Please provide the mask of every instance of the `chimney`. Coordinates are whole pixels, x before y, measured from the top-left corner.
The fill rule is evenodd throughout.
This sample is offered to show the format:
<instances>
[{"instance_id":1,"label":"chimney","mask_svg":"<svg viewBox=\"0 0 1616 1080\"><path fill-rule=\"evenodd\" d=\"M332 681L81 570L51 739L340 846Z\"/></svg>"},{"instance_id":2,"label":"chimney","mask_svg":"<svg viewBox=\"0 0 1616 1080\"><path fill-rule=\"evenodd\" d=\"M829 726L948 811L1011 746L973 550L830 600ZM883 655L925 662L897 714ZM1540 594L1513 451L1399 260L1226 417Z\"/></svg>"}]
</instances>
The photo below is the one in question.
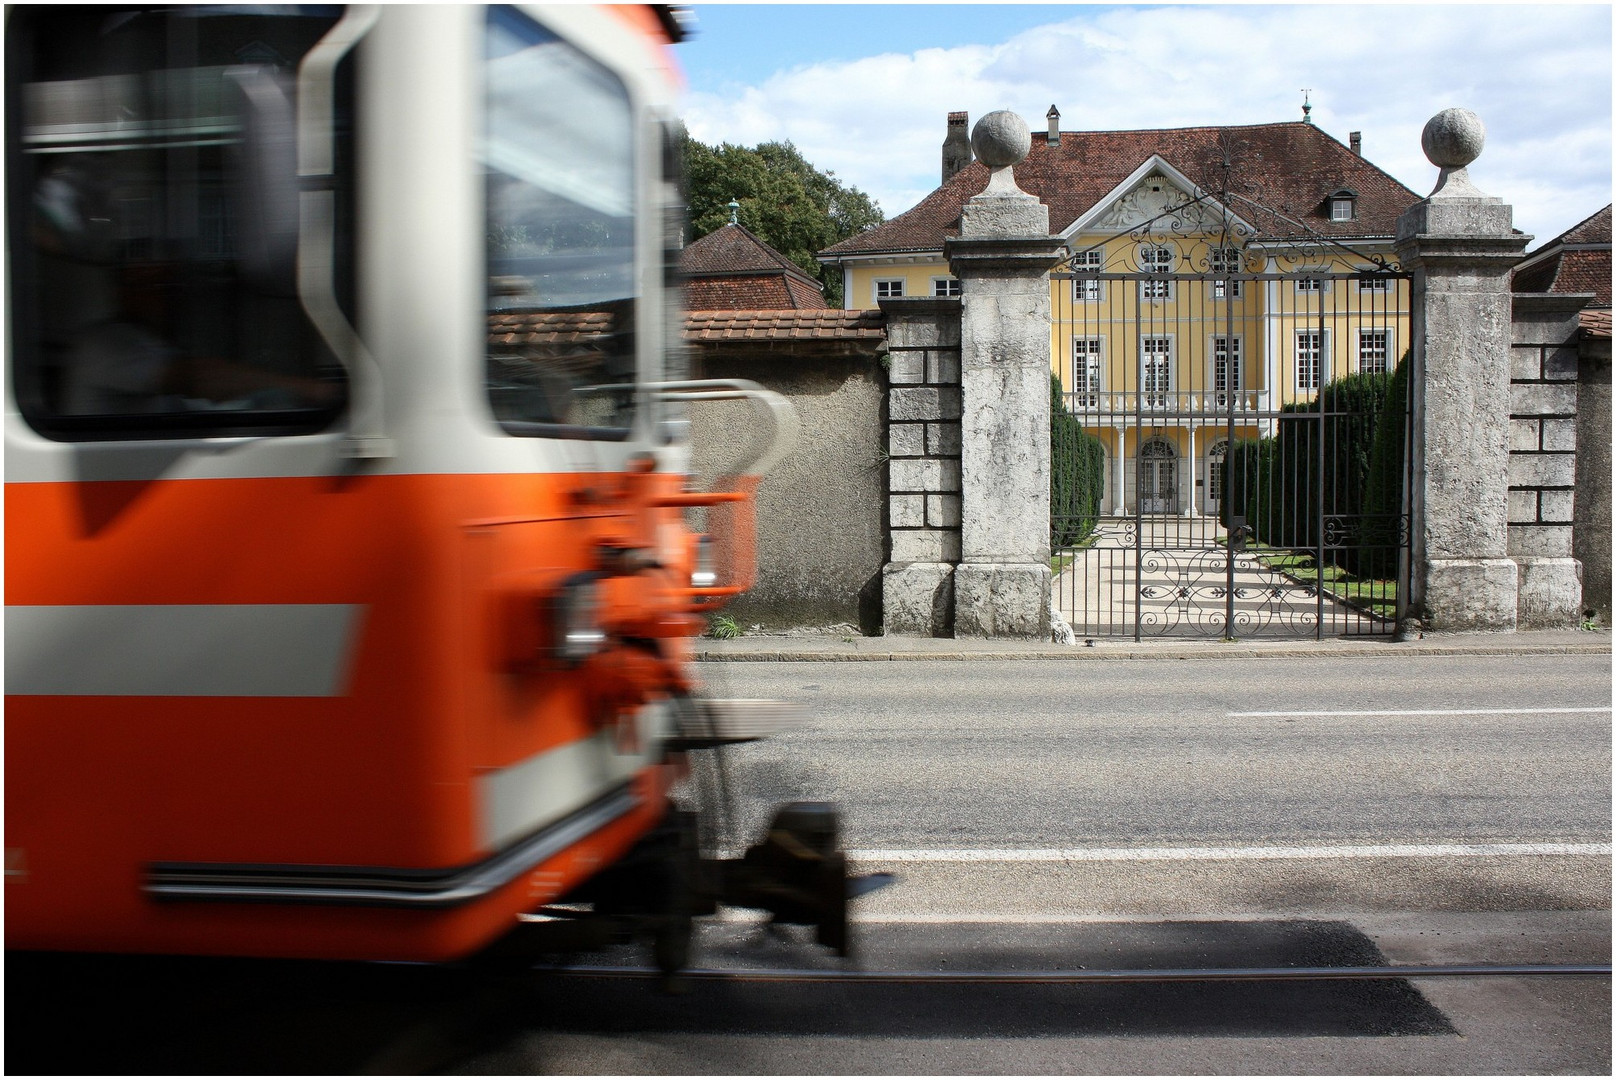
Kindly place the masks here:
<instances>
[{"instance_id":1,"label":"chimney","mask_svg":"<svg viewBox=\"0 0 1616 1080\"><path fill-rule=\"evenodd\" d=\"M1053 103L1046 115L1048 122L1048 135L1047 142L1049 146L1059 146L1061 139L1059 125L1060 113Z\"/></svg>"},{"instance_id":2,"label":"chimney","mask_svg":"<svg viewBox=\"0 0 1616 1080\"><path fill-rule=\"evenodd\" d=\"M1357 156L1362 156L1362 133L1359 131L1354 131L1349 133L1349 143L1352 153Z\"/></svg>"},{"instance_id":3,"label":"chimney","mask_svg":"<svg viewBox=\"0 0 1616 1080\"><path fill-rule=\"evenodd\" d=\"M950 178L971 163L973 156L969 138L968 125L968 113L963 111L947 113L947 132L942 148L942 182L946 183Z\"/></svg>"}]
</instances>

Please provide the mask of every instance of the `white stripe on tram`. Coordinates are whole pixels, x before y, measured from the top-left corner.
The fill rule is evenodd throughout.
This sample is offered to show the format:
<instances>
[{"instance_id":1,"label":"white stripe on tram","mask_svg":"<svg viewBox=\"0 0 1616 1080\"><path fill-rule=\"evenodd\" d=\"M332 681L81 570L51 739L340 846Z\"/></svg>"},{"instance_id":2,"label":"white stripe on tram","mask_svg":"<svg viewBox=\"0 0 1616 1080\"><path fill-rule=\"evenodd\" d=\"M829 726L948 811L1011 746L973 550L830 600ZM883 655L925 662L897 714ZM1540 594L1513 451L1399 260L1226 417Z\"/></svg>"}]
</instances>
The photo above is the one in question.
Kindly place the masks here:
<instances>
[{"instance_id":1,"label":"white stripe on tram","mask_svg":"<svg viewBox=\"0 0 1616 1080\"><path fill-rule=\"evenodd\" d=\"M1303 846L1078 848L932 849L876 849L849 851L848 857L859 862L954 863L987 862L1029 863L1046 862L1158 862L1236 860L1350 859L1527 855L1546 856L1611 856L1612 843L1418 843L1336 846Z\"/></svg>"},{"instance_id":2,"label":"white stripe on tram","mask_svg":"<svg viewBox=\"0 0 1616 1080\"><path fill-rule=\"evenodd\" d=\"M365 606L353 604L221 604L217 605L6 605L4 620L5 694L26 696L329 697L345 694Z\"/></svg>"}]
</instances>

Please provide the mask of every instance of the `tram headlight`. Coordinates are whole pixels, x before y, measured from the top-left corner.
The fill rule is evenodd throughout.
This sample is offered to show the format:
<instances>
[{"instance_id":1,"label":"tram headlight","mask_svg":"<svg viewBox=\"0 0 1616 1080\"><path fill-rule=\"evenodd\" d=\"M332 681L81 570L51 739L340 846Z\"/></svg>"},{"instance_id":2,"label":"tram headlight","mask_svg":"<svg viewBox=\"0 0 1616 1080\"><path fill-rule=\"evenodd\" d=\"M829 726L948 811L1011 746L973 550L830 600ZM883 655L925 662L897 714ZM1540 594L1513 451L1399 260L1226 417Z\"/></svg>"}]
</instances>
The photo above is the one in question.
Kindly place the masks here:
<instances>
[{"instance_id":1,"label":"tram headlight","mask_svg":"<svg viewBox=\"0 0 1616 1080\"><path fill-rule=\"evenodd\" d=\"M712 538L706 534L697 537L695 562L691 575L691 587L695 589L707 589L717 585L718 577L716 566L716 554Z\"/></svg>"},{"instance_id":2,"label":"tram headlight","mask_svg":"<svg viewBox=\"0 0 1616 1080\"><path fill-rule=\"evenodd\" d=\"M568 664L577 664L598 652L606 643L607 635L600 621L599 588L594 574L584 573L567 579L554 596L551 614L551 650L554 658Z\"/></svg>"}]
</instances>

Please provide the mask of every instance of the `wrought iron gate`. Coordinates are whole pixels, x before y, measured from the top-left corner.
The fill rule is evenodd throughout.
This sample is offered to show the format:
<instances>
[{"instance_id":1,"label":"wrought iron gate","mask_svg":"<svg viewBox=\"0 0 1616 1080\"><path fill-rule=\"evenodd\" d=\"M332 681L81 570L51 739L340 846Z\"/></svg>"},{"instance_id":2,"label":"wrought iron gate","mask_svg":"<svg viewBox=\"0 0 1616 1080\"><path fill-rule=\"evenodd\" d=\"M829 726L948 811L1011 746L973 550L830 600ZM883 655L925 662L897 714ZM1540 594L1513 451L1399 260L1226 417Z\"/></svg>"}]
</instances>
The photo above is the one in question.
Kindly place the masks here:
<instances>
[{"instance_id":1,"label":"wrought iron gate","mask_svg":"<svg viewBox=\"0 0 1616 1080\"><path fill-rule=\"evenodd\" d=\"M1079 637L1173 635L1227 637L1391 634L1406 603L1410 527L1403 505L1410 439L1406 364L1410 294L1407 276L1380 260L1332 244L1297 241L1259 246L1233 230L1200 236L1157 221L1078 253L1054 279L1053 338L1060 385L1052 428L1052 543L1056 604Z\"/></svg>"}]
</instances>

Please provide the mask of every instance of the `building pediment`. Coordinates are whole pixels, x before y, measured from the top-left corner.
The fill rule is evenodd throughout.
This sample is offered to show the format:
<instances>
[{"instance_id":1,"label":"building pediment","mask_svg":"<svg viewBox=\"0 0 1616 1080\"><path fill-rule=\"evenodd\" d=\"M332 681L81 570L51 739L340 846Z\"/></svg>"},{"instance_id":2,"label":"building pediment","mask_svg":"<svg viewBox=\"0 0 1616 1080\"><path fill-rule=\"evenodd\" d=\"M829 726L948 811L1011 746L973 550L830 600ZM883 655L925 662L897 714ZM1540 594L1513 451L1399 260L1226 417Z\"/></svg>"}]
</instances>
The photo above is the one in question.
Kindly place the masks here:
<instances>
[{"instance_id":1,"label":"building pediment","mask_svg":"<svg viewBox=\"0 0 1616 1080\"><path fill-rule=\"evenodd\" d=\"M1083 233L1119 234L1144 229L1179 235L1222 232L1226 229L1236 236L1249 237L1256 233L1252 227L1198 187L1178 170L1158 155L1153 155L1134 170L1132 174L1096 202L1063 232L1068 238Z\"/></svg>"},{"instance_id":2,"label":"building pediment","mask_svg":"<svg viewBox=\"0 0 1616 1080\"><path fill-rule=\"evenodd\" d=\"M1223 228L1223 215L1205 202L1197 202L1193 194L1182 189L1161 172L1153 172L1138 182L1131 190L1109 202L1097 218L1092 219L1087 228L1101 232L1120 232L1134 229L1153 221L1171 219L1176 228L1194 231L1217 231Z\"/></svg>"}]
</instances>

